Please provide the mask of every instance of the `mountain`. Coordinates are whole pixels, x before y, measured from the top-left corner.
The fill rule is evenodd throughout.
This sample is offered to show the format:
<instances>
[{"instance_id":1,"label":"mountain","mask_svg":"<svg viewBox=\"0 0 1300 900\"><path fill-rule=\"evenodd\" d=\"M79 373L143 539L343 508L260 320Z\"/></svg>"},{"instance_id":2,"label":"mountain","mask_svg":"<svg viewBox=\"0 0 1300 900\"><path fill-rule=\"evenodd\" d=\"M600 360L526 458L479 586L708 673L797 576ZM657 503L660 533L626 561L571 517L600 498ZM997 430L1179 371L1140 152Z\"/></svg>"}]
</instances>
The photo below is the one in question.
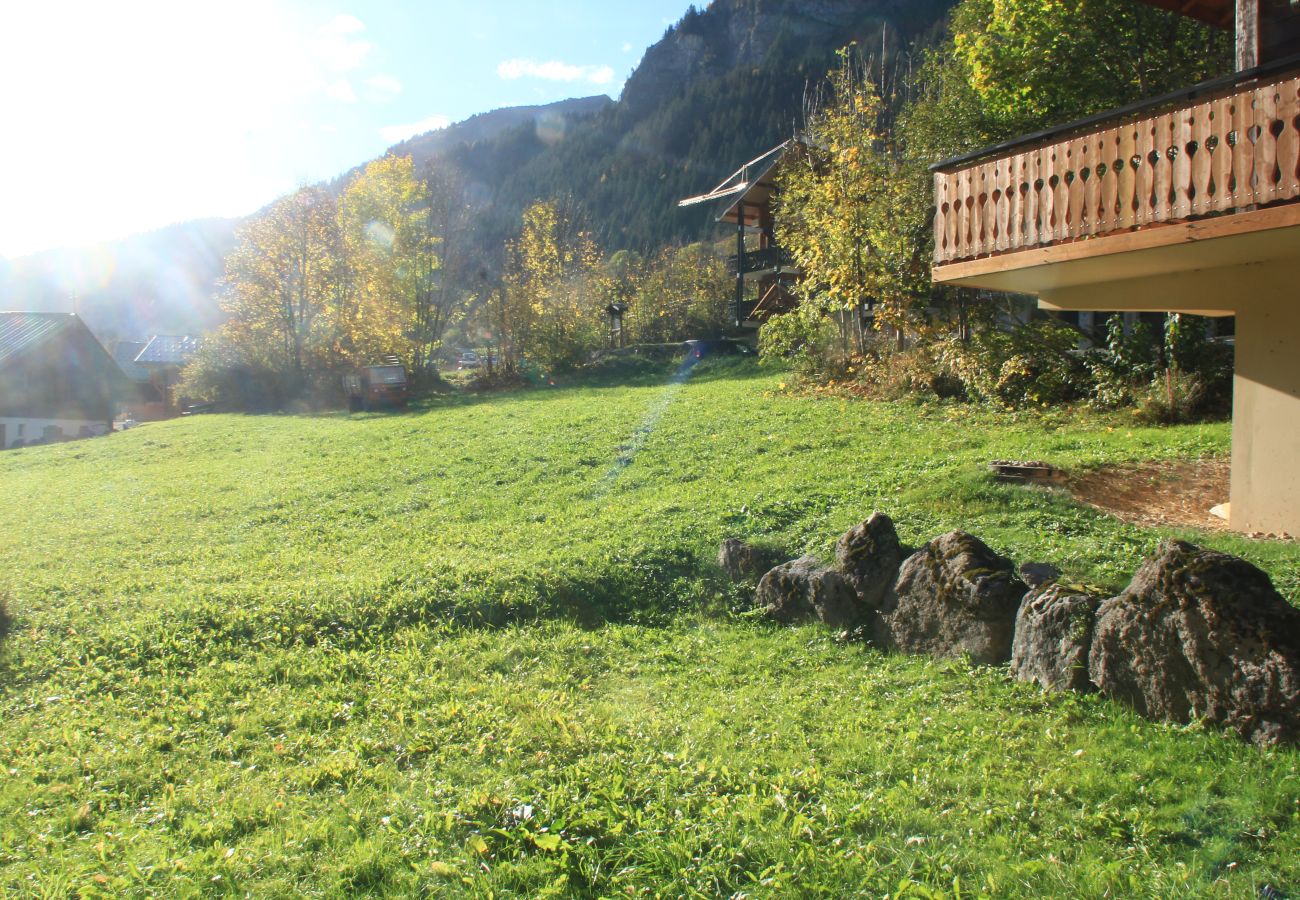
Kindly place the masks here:
<instances>
[{"instance_id":1,"label":"mountain","mask_svg":"<svg viewBox=\"0 0 1300 900\"><path fill-rule=\"evenodd\" d=\"M474 211L467 243L477 256L461 269L485 274L499 267L504 242L517 231L522 210L534 200L571 195L607 253L622 249L652 251L661 246L719 236L709 208L678 209L677 200L709 189L740 166L793 134L802 119L806 100L835 62L836 49L854 41L880 66L895 65L909 49L933 39L954 0L715 0L702 10L693 7L646 52L616 102L600 95L546 105L495 110L397 144L386 153L413 156L418 166L439 166L458 173ZM234 238L235 220L207 220L185 223L99 247L50 251L0 266L0 309L80 310L101 339L143 337L154 332L186 333L206 329L220 319L212 292ZM337 190L351 173L345 173L330 184Z\"/></svg>"},{"instance_id":2,"label":"mountain","mask_svg":"<svg viewBox=\"0 0 1300 900\"><path fill-rule=\"evenodd\" d=\"M564 127L568 121L587 117L613 106L615 101L602 94L583 98L569 99L549 104L505 108L475 115L461 122L408 139L391 147L386 151L386 155L411 156L418 167L452 150L458 145L468 145L491 140L506 131L524 126L540 129Z\"/></svg>"},{"instance_id":3,"label":"mountain","mask_svg":"<svg viewBox=\"0 0 1300 900\"><path fill-rule=\"evenodd\" d=\"M237 220L216 218L190 221L143 234L90 247L68 248L45 251L6 263L0 260L0 307L6 310L78 312L101 341L108 343L119 339L142 338L158 332L185 334L206 331L219 321L220 315L212 292L225 256L233 246Z\"/></svg>"},{"instance_id":4,"label":"mountain","mask_svg":"<svg viewBox=\"0 0 1300 900\"><path fill-rule=\"evenodd\" d=\"M223 259L233 246L239 219L202 219L179 224L95 246L48 250L8 262L0 258L0 310L78 312L97 336L107 344L122 339L141 339L156 333L187 334L206 331L221 321L215 294L216 285L223 273ZM497 109L410 139L387 150L389 154L412 155L421 165L468 142L490 142L515 128L555 129L612 105L614 101L603 95L542 105ZM340 188L359 167L335 179L332 186Z\"/></svg>"}]
</instances>

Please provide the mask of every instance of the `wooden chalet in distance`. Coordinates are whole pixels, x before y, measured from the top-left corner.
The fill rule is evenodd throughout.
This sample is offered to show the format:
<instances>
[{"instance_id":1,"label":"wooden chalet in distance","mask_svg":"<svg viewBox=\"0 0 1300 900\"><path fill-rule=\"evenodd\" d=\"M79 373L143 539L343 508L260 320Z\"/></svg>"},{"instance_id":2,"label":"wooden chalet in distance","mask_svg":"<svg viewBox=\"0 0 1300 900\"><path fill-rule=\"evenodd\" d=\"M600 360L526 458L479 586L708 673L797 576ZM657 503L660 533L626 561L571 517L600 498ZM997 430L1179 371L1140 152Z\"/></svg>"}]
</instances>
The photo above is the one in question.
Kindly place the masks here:
<instances>
[{"instance_id":1,"label":"wooden chalet in distance","mask_svg":"<svg viewBox=\"0 0 1300 900\"><path fill-rule=\"evenodd\" d=\"M159 334L152 337L135 357L132 364L148 373L148 380L161 404L161 414L154 418L169 418L181 414L182 403L176 392L176 386L180 383L182 371L189 363L201 344L200 337L184 335L165 335Z\"/></svg>"},{"instance_id":2,"label":"wooden chalet in distance","mask_svg":"<svg viewBox=\"0 0 1300 900\"><path fill-rule=\"evenodd\" d=\"M708 193L679 201L679 208L715 202L719 208L716 221L734 226L736 235L736 254L729 260L736 275L734 318L737 328L758 326L769 317L792 309L797 303L790 289L802 275L788 252L777 244L772 206L776 187L775 181L789 153L804 146L795 141L787 141L745 164Z\"/></svg>"},{"instance_id":3,"label":"wooden chalet in distance","mask_svg":"<svg viewBox=\"0 0 1300 900\"><path fill-rule=\"evenodd\" d=\"M0 449L110 433L118 401L128 390L127 380L111 356L77 315L62 313L0 312Z\"/></svg>"},{"instance_id":4,"label":"wooden chalet in distance","mask_svg":"<svg viewBox=\"0 0 1300 900\"><path fill-rule=\"evenodd\" d=\"M936 164L934 168L935 212L935 282L1037 295L1041 307L1054 310L1188 313L1236 317L1230 525L1240 531L1300 534L1300 302L1295 285L1300 268L1300 4L1294 0L1136 0L1236 31L1236 71L1233 75Z\"/></svg>"}]
</instances>

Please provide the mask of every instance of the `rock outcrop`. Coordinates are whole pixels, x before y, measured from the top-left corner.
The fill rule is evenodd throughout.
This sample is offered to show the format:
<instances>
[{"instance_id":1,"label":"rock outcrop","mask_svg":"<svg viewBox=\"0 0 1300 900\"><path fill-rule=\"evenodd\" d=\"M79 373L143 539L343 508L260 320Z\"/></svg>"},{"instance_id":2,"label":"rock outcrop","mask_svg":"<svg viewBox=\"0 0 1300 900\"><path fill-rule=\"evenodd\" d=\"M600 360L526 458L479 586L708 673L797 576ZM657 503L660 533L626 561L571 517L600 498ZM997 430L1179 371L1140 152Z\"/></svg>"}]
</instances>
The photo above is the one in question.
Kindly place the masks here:
<instances>
[{"instance_id":1,"label":"rock outcrop","mask_svg":"<svg viewBox=\"0 0 1300 900\"><path fill-rule=\"evenodd\" d=\"M868 519L852 528L841 537L837 543L836 554L839 570L849 581L865 604L876 610L886 604L887 596L893 587L904 555L892 520L884 513L874 512Z\"/></svg>"},{"instance_id":2,"label":"rock outcrop","mask_svg":"<svg viewBox=\"0 0 1300 900\"><path fill-rule=\"evenodd\" d=\"M1104 602L1099 609L1089 660L1090 678L1104 694L1127 702L1149 717L1185 723L1196 717L1234 731L1261 745L1300 738L1300 613L1279 595L1264 572L1242 559L1179 541L1163 542L1155 556L1144 563L1123 593Z\"/></svg>"},{"instance_id":3,"label":"rock outcrop","mask_svg":"<svg viewBox=\"0 0 1300 900\"><path fill-rule=\"evenodd\" d=\"M756 602L771 618L784 623L793 623L815 617L830 627L848 629L862 624L867 611L860 602L851 584L839 573L822 565L815 557L808 556L775 567L765 574L758 585Z\"/></svg>"},{"instance_id":4,"label":"rock outcrop","mask_svg":"<svg viewBox=\"0 0 1300 900\"><path fill-rule=\"evenodd\" d=\"M1101 598L1080 593L1057 584L1048 584L1031 592L1023 601L1016 617L1010 672L1019 680L1036 682L1046 689L1084 692L1094 690L1089 675L1088 664L1097 611Z\"/></svg>"},{"instance_id":5,"label":"rock outcrop","mask_svg":"<svg viewBox=\"0 0 1300 900\"><path fill-rule=\"evenodd\" d=\"M978 664L1002 664L1010 659L1016 612L1028 587L1017 577L1012 562L996 554L976 537L959 530L937 537L904 562L883 618L885 627L877 633L877 642L911 653L927 653L941 658L967 654Z\"/></svg>"}]
</instances>

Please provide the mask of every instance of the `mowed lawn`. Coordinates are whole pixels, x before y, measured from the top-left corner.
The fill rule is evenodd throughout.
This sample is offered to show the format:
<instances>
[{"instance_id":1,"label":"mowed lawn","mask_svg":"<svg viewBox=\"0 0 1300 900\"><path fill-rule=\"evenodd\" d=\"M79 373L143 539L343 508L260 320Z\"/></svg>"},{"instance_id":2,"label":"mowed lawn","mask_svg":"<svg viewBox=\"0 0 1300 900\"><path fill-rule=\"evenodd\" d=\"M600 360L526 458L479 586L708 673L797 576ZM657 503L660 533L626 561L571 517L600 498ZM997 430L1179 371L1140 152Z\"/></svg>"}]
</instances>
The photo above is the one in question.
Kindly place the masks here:
<instances>
[{"instance_id":1,"label":"mowed lawn","mask_svg":"<svg viewBox=\"0 0 1300 900\"><path fill-rule=\"evenodd\" d=\"M712 564L719 540L730 535L829 558L838 535L874 510L889 512L912 545L961 526L1016 560L1054 561L1071 581L1117 590L1162 537L1175 535L1251 558L1293 602L1300 591L1300 548L1293 544L1123 525L1054 493L994 484L983 467L992 458L1040 458L1070 468L1134 459L1186 458L1227 452L1227 424L1149 430L1085 413L1007 414L963 406L917 406L791 395L779 374L747 366L703 367L681 385L658 379L436 401L404 414L205 417L155 424L108 438L0 453L0 591L13 623L0 649L0 896L242 895L695 896L1258 896L1263 885L1300 897L1300 751L1262 751L1207 729L1154 724L1099 698L1053 695L1010 681L1003 669L880 654L815 627L775 628L749 612L753 592L726 583Z\"/></svg>"}]
</instances>

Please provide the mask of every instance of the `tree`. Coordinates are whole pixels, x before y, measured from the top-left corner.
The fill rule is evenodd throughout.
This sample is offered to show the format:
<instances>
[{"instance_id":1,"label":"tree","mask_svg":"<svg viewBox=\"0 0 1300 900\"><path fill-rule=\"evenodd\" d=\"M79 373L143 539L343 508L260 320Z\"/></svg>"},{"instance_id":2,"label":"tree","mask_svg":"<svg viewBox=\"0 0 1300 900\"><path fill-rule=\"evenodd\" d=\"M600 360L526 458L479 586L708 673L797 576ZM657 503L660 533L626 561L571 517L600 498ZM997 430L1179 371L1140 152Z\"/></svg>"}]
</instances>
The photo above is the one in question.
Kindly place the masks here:
<instances>
[{"instance_id":1,"label":"tree","mask_svg":"<svg viewBox=\"0 0 1300 900\"><path fill-rule=\"evenodd\" d=\"M222 307L229 317L222 339L247 360L277 371L291 371L298 380L329 353L330 322L336 317L338 292L343 273L340 264L341 242L333 196L318 187L305 187L275 202L238 231L236 246L226 260L222 291Z\"/></svg>"},{"instance_id":2,"label":"tree","mask_svg":"<svg viewBox=\"0 0 1300 900\"><path fill-rule=\"evenodd\" d=\"M820 330L820 321L829 315L839 320L846 351L851 340L855 352L863 353L867 342L859 312L865 303L875 304L875 324L905 329L914 295L909 256L913 246L911 230L900 218L899 166L883 128L885 107L860 55L851 47L840 52L840 64L827 79L825 100L807 116L805 145L792 150L780 179L776 213L778 243L790 251L804 276L795 289L801 304L794 314L808 322L810 332Z\"/></svg>"},{"instance_id":3,"label":"tree","mask_svg":"<svg viewBox=\"0 0 1300 900\"><path fill-rule=\"evenodd\" d=\"M593 239L580 225L579 216L571 201L536 201L524 211L520 236L507 246L507 264L500 307L499 325L504 365L516 368L523 355L547 368L560 368L576 364L586 352L599 346L605 289L601 282L600 253Z\"/></svg>"},{"instance_id":4,"label":"tree","mask_svg":"<svg viewBox=\"0 0 1300 900\"><path fill-rule=\"evenodd\" d=\"M388 156L372 162L346 186L339 202L339 223L346 262L355 286L341 315L339 339L346 355L358 362L372 362L390 354L409 360L415 369L425 365L418 349L428 344L422 322L432 290L432 278L440 264L436 251L440 238L431 228L427 184L416 178L411 158Z\"/></svg>"},{"instance_id":5,"label":"tree","mask_svg":"<svg viewBox=\"0 0 1300 900\"><path fill-rule=\"evenodd\" d=\"M668 247L650 261L642 261L631 288L621 292L620 297L628 308L625 323L630 339L637 343L666 343L691 338L704 338L720 336L729 322L729 302L734 289L734 277L728 270L723 260L706 245L696 243L681 247Z\"/></svg>"}]
</instances>

